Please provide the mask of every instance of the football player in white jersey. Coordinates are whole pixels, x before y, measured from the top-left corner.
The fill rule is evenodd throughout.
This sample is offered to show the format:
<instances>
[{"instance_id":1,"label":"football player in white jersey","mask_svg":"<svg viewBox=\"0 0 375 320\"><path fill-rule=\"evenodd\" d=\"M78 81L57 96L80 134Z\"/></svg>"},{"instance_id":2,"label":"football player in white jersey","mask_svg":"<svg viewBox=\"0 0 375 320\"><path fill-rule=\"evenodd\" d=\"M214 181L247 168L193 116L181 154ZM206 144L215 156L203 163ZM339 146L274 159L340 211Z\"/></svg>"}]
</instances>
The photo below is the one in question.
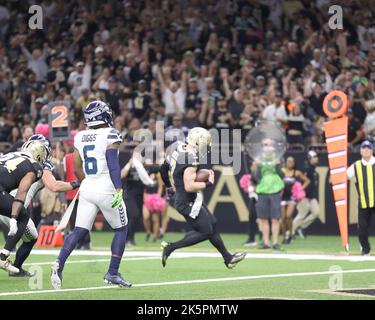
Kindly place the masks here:
<instances>
[{"instance_id":1,"label":"football player in white jersey","mask_svg":"<svg viewBox=\"0 0 375 320\"><path fill-rule=\"evenodd\" d=\"M125 247L128 220L123 197L118 151L122 139L118 131L113 128L112 112L108 105L101 101L93 101L88 104L84 111L85 122L89 129L77 133L74 140L74 160L75 174L82 182L79 190L80 194L75 227L71 234L67 237L58 257L51 270L51 283L54 289L61 289L64 264L76 245L91 229L97 213L100 210L114 231L114 236L111 247L112 254L109 269L104 278L105 283L112 283L122 287L130 287L131 285L128 281L124 280L118 271Z\"/></svg>"},{"instance_id":2,"label":"football player in white jersey","mask_svg":"<svg viewBox=\"0 0 375 320\"><path fill-rule=\"evenodd\" d=\"M23 148L27 147L29 141L40 141L45 145L47 152L47 159L43 165L43 173L42 178L31 185L26 197L24 207L27 208L32 200L39 191L45 187L54 192L65 192L79 187L80 181L78 180L67 182L56 180L52 172L53 170L53 165L51 161L51 153L52 153L50 141L41 134L33 134L24 145ZM20 270L17 273L9 272L9 276L14 277L31 277L36 275L22 268L24 262L30 254L31 250L37 241L38 235L37 229L31 217L28 222L24 233L22 236L22 245L17 249L14 266ZM9 229L10 225L10 218L5 216L0 216L0 223L6 225ZM16 189L9 193L14 197L18 191Z\"/></svg>"}]
</instances>

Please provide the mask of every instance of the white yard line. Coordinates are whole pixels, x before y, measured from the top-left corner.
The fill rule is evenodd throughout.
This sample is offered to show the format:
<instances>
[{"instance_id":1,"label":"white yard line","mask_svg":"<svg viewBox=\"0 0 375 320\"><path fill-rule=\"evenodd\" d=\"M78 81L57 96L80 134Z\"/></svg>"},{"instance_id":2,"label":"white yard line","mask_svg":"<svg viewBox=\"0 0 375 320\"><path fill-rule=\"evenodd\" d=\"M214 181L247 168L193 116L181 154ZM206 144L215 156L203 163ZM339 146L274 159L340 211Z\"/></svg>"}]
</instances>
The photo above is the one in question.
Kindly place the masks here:
<instances>
[{"instance_id":1,"label":"white yard line","mask_svg":"<svg viewBox=\"0 0 375 320\"><path fill-rule=\"evenodd\" d=\"M80 260L69 260L65 263L68 264L74 264L91 263L104 262L108 262L111 260L108 258L104 259L100 259ZM126 258L126 261L131 261L150 260L156 260L161 258L159 257L129 257L131 258ZM53 263L53 261L49 261L51 262L42 262L28 263L24 263L23 266L45 265L47 265L51 266Z\"/></svg>"},{"instance_id":2,"label":"white yard line","mask_svg":"<svg viewBox=\"0 0 375 320\"><path fill-rule=\"evenodd\" d=\"M336 274L339 272L335 271L323 271L321 272L310 272L298 273L276 274L271 274L252 276L229 277L225 278L199 279L193 280L174 281L168 282L159 282L138 284L134 284L133 287L142 287L165 286L182 285L186 284L205 283L223 282L232 281L256 280L259 279L282 278L294 277L313 276ZM116 289L116 286L101 286L99 287L73 288L69 289L53 290L47 290L15 292L6 292L0 293L0 297L10 296L27 295L31 295L47 293L60 293L81 291L89 291L109 289ZM375 269L355 269L351 270L344 270L340 271L340 274L347 273L345 274L354 273L368 273L375 272Z\"/></svg>"},{"instance_id":3,"label":"white yard line","mask_svg":"<svg viewBox=\"0 0 375 320\"><path fill-rule=\"evenodd\" d=\"M278 253L247 253L247 258L264 259L276 259L299 260L318 260L341 261L363 262L364 261L375 261L375 256L360 256L334 255L312 254L300 254ZM196 252L178 251L173 253L171 257L181 257L188 258L197 257L214 258L221 257L220 253L212 252ZM125 259L129 257L161 257L161 251L125 251L124 256ZM110 256L112 252L101 250L102 251L91 250L87 251L81 250L74 250L71 255L74 256ZM60 251L58 250L33 250L31 254L34 255L51 255L57 257Z\"/></svg>"}]
</instances>

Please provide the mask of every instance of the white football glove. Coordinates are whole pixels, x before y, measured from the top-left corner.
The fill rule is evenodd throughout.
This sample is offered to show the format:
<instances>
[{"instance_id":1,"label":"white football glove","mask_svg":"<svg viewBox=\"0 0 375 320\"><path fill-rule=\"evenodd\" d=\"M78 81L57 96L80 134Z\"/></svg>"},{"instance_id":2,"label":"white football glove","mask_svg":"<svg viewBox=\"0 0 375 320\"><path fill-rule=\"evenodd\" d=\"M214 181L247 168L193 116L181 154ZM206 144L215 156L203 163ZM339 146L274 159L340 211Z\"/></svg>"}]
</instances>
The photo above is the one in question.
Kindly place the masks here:
<instances>
[{"instance_id":1,"label":"white football glove","mask_svg":"<svg viewBox=\"0 0 375 320\"><path fill-rule=\"evenodd\" d=\"M13 218L11 218L9 222L10 226L9 224L9 231L8 236L13 236L17 233L18 229L17 224L17 220Z\"/></svg>"}]
</instances>

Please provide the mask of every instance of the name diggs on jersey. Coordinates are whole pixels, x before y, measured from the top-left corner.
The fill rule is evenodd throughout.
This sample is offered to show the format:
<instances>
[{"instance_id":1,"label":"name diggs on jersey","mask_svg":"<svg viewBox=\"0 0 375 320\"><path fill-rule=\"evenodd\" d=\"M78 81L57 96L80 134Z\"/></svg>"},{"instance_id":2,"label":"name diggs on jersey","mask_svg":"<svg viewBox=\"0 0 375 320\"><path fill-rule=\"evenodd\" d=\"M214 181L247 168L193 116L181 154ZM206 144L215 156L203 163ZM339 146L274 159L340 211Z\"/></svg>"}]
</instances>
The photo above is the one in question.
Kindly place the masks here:
<instances>
[{"instance_id":1,"label":"name diggs on jersey","mask_svg":"<svg viewBox=\"0 0 375 320\"><path fill-rule=\"evenodd\" d=\"M97 134L89 134L87 135L83 135L81 141L84 142L95 142L96 140L96 138Z\"/></svg>"}]
</instances>

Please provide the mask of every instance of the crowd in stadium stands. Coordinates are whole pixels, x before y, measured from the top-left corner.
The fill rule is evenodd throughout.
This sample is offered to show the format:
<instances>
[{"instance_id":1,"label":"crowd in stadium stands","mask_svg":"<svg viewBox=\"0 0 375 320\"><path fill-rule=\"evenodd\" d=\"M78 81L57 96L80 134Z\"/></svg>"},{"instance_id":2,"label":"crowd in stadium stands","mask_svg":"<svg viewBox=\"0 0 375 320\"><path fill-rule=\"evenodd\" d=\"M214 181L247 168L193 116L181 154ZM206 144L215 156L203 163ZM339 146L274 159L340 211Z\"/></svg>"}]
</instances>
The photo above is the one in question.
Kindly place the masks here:
<instances>
[{"instance_id":1,"label":"crowd in stadium stands","mask_svg":"<svg viewBox=\"0 0 375 320\"><path fill-rule=\"evenodd\" d=\"M328 27L330 0L205 0L177 0L97 1L93 0L61 1L34 1L43 7L43 30L31 30L28 26L30 1L0 1L0 142L16 143L27 138L30 127L45 133L48 116L48 102L62 100L71 102L71 126L73 131L84 128L82 110L90 100L101 99L110 104L115 114L115 127L125 136L125 143L131 141L136 130L143 127L154 130L156 120L165 120L166 129L177 127L185 131L194 126L225 128L240 128L248 132L260 118L277 121L286 129L287 141L291 144L318 144L323 142L322 125L324 121L322 102L327 92L333 89L343 90L350 99L350 115L349 140L352 147L358 146L365 135L375 139L375 82L375 8L370 0L336 0L334 4L343 6L344 18L344 30L333 30Z\"/></svg>"}]
</instances>

